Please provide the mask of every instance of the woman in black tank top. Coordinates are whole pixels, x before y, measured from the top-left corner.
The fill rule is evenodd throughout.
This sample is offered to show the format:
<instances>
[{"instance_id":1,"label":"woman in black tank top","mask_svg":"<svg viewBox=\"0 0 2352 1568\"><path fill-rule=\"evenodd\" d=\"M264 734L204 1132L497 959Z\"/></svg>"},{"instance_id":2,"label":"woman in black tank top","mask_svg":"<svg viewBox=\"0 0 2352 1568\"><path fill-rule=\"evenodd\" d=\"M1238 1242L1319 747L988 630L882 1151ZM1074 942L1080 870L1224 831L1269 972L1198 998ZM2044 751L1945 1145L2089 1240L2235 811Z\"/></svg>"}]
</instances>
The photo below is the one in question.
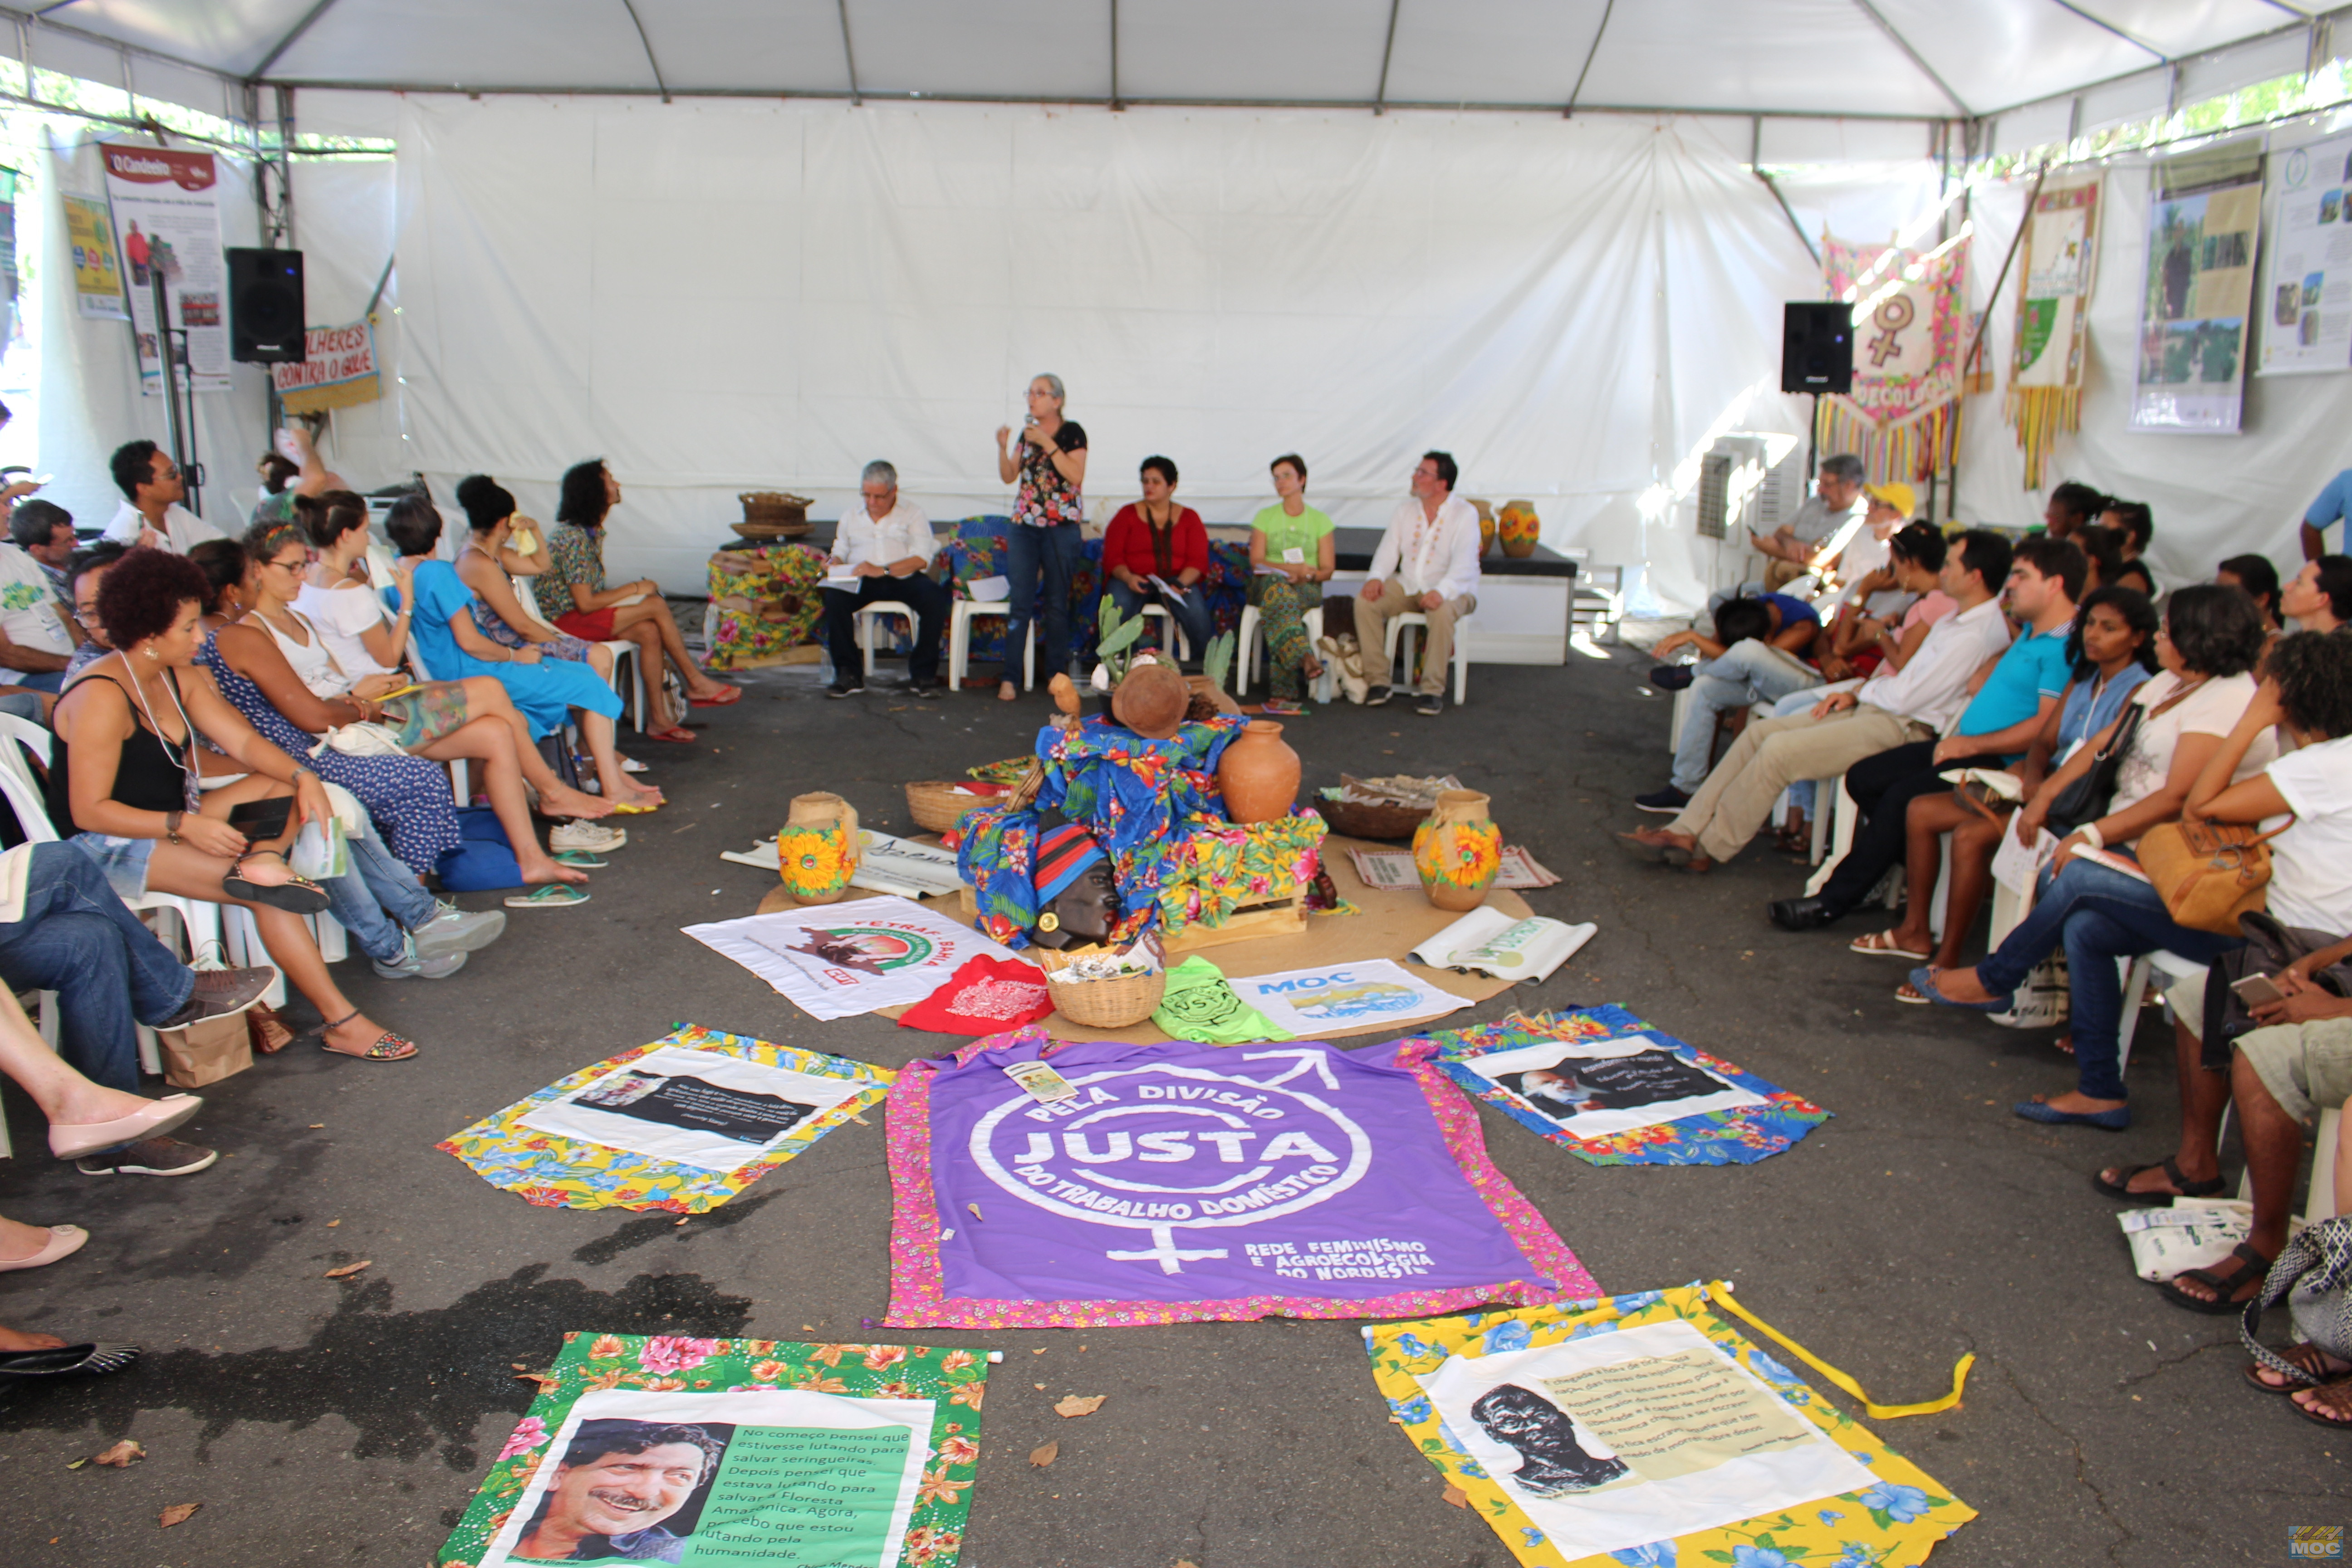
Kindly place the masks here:
<instances>
[{"instance_id":1,"label":"woman in black tank top","mask_svg":"<svg viewBox=\"0 0 2352 1568\"><path fill-rule=\"evenodd\" d=\"M257 734L193 662L201 637L199 615L209 587L200 569L182 557L143 547L128 552L109 570L98 595L98 616L118 651L94 662L60 699L53 717L59 745L49 773L49 805L58 829L92 837L89 847L117 882L213 902L237 903L248 909L273 959L328 1022L321 1041L328 1050L380 1062L413 1057L416 1047L364 1017L335 986L302 914L326 907L322 890L290 873L280 853L301 824L331 817L332 807L316 773ZM200 795L196 786L198 735L208 738L248 771L249 777ZM263 837L257 844L230 821L233 815Z\"/></svg>"}]
</instances>

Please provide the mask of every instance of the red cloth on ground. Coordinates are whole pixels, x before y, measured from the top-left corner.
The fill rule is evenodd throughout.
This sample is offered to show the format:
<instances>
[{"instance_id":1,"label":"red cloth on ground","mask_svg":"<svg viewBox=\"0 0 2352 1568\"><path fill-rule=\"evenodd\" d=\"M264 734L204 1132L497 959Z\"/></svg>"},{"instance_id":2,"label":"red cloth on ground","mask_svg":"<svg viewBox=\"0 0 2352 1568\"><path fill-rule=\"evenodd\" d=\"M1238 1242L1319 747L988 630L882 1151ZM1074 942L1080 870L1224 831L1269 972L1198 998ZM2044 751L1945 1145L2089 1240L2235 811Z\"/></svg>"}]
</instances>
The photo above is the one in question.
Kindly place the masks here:
<instances>
[{"instance_id":1,"label":"red cloth on ground","mask_svg":"<svg viewBox=\"0 0 2352 1568\"><path fill-rule=\"evenodd\" d=\"M1169 531L1170 564L1161 566L1155 552L1151 529L1136 504L1129 503L1116 513L1105 533L1102 568L1107 577L1116 566L1123 565L1141 579L1157 573L1172 584L1177 584L1177 574L1188 569L1205 574L1209 566L1209 544L1203 522L1197 511L1182 507Z\"/></svg>"},{"instance_id":2,"label":"red cloth on ground","mask_svg":"<svg viewBox=\"0 0 2352 1568\"><path fill-rule=\"evenodd\" d=\"M900 1026L965 1037L977 1037L1002 1032L1049 1016L1055 1010L1044 973L1036 965L1022 960L1000 960L982 955L971 958L927 997L908 1008L899 1020Z\"/></svg>"}]
</instances>

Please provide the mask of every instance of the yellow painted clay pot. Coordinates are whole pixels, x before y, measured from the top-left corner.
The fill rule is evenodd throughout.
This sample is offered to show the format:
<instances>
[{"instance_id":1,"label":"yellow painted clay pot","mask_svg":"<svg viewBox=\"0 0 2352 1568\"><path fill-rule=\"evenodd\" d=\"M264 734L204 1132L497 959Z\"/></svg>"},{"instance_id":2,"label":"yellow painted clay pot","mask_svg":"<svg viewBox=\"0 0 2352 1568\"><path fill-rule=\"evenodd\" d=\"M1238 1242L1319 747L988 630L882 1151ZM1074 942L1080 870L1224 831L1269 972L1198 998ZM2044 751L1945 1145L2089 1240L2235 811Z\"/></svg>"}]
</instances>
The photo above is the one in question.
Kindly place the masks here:
<instances>
[{"instance_id":1,"label":"yellow painted clay pot","mask_svg":"<svg viewBox=\"0 0 2352 1568\"><path fill-rule=\"evenodd\" d=\"M1498 530L1505 556L1522 558L1531 555L1539 542L1540 522L1533 502L1522 500L1515 500L1506 504L1498 518Z\"/></svg>"},{"instance_id":2,"label":"yellow painted clay pot","mask_svg":"<svg viewBox=\"0 0 2352 1568\"><path fill-rule=\"evenodd\" d=\"M802 904L826 904L844 897L860 863L859 829L856 809L835 794L818 793L795 796L791 803L787 824L778 834L780 873L784 888Z\"/></svg>"},{"instance_id":3,"label":"yellow painted clay pot","mask_svg":"<svg viewBox=\"0 0 2352 1568\"><path fill-rule=\"evenodd\" d=\"M1475 791L1458 790L1440 792L1432 814L1415 831L1412 841L1412 859L1429 901L1439 909L1463 912L1479 907L1500 868L1501 831L1488 816L1489 796Z\"/></svg>"},{"instance_id":4,"label":"yellow painted clay pot","mask_svg":"<svg viewBox=\"0 0 2352 1568\"><path fill-rule=\"evenodd\" d=\"M1497 535L1497 524L1489 501L1466 497L1478 516L1480 528L1480 554L1483 555L1492 549Z\"/></svg>"}]
</instances>

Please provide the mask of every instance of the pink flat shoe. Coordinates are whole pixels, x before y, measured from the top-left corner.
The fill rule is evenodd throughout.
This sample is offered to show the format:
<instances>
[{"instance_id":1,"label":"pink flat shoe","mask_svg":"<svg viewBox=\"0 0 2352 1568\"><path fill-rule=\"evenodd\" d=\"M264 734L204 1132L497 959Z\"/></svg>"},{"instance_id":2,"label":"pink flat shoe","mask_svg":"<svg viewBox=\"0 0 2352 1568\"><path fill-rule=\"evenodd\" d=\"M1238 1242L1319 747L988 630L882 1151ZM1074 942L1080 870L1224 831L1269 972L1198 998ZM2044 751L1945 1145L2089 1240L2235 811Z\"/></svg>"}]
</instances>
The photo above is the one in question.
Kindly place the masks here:
<instances>
[{"instance_id":1,"label":"pink flat shoe","mask_svg":"<svg viewBox=\"0 0 2352 1568\"><path fill-rule=\"evenodd\" d=\"M40 1250L26 1258L14 1260L0 1260L0 1272L35 1268L58 1261L81 1248L89 1239L89 1233L81 1227L70 1225L48 1226L49 1238Z\"/></svg>"},{"instance_id":2,"label":"pink flat shoe","mask_svg":"<svg viewBox=\"0 0 2352 1568\"><path fill-rule=\"evenodd\" d=\"M95 1124L51 1124L48 1132L50 1151L57 1159L73 1159L127 1142L160 1136L182 1126L200 1110L204 1102L200 1095L175 1094L155 1101L131 1115Z\"/></svg>"}]
</instances>

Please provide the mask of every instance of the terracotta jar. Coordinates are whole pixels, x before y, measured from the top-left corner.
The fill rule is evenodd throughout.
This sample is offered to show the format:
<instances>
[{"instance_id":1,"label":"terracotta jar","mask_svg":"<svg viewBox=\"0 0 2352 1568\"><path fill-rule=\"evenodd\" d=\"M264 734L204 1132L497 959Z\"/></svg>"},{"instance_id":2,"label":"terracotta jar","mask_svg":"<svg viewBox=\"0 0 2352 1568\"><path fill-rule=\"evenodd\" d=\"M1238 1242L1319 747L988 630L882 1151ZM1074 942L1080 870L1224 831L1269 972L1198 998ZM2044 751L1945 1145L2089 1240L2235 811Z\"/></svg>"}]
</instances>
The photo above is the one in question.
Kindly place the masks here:
<instances>
[{"instance_id":1,"label":"terracotta jar","mask_svg":"<svg viewBox=\"0 0 2352 1568\"><path fill-rule=\"evenodd\" d=\"M1533 502L1522 499L1507 502L1498 518L1498 530L1504 553L1507 557L1524 558L1532 555L1539 542L1540 521Z\"/></svg>"},{"instance_id":2,"label":"terracotta jar","mask_svg":"<svg viewBox=\"0 0 2352 1568\"><path fill-rule=\"evenodd\" d=\"M1497 535L1497 524L1490 503L1483 500L1468 498L1471 505L1478 516L1481 538L1479 552L1482 556L1493 548Z\"/></svg>"},{"instance_id":3,"label":"terracotta jar","mask_svg":"<svg viewBox=\"0 0 2352 1568\"><path fill-rule=\"evenodd\" d=\"M1415 830L1412 841L1412 860L1430 902L1439 909L1463 912L1479 907L1500 868L1501 831L1489 816L1489 796L1471 790L1441 791L1431 816Z\"/></svg>"},{"instance_id":4,"label":"terracotta jar","mask_svg":"<svg viewBox=\"0 0 2352 1568\"><path fill-rule=\"evenodd\" d=\"M1301 775L1300 758L1282 738L1282 724L1258 719L1250 722L1223 751L1217 770L1227 816L1235 824L1249 825L1287 817L1295 803Z\"/></svg>"},{"instance_id":5,"label":"terracotta jar","mask_svg":"<svg viewBox=\"0 0 2352 1568\"><path fill-rule=\"evenodd\" d=\"M860 862L859 824L855 808L836 794L816 793L793 797L786 825L778 834L780 873L784 888L802 904L826 904L843 898Z\"/></svg>"}]
</instances>

